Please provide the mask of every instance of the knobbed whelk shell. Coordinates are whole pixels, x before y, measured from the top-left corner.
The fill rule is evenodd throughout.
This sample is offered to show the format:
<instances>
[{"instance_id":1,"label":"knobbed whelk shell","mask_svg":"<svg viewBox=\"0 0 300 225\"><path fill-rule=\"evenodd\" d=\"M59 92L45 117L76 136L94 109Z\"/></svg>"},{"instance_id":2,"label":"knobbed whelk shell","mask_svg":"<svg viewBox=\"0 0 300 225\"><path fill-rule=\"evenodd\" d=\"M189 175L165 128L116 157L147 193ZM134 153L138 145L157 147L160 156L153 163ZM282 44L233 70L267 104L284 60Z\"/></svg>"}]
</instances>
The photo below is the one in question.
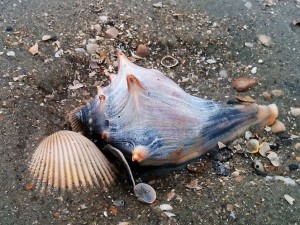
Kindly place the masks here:
<instances>
[{"instance_id":1,"label":"knobbed whelk shell","mask_svg":"<svg viewBox=\"0 0 300 225\"><path fill-rule=\"evenodd\" d=\"M29 170L37 189L46 190L44 189L57 188L62 190L81 187L94 186L108 188L115 180L114 168L93 142L82 135L71 131L58 131L42 141L36 150L29 165Z\"/></svg>"}]
</instances>

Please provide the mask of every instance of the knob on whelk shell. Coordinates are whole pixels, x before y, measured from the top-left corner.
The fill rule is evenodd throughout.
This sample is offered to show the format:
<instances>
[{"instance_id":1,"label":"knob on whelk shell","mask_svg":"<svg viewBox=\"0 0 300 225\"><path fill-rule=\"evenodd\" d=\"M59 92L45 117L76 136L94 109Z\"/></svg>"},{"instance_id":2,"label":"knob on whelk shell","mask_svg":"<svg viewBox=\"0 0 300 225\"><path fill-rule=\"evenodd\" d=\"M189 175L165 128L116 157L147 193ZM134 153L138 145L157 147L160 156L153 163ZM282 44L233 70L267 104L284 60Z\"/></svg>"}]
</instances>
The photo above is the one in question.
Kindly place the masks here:
<instances>
[{"instance_id":1,"label":"knob on whelk shell","mask_svg":"<svg viewBox=\"0 0 300 225\"><path fill-rule=\"evenodd\" d=\"M37 189L45 190L50 188L67 189L92 186L107 188L114 182L115 176L114 172L115 170L113 166L96 146L94 143L82 135L71 131L58 131L42 141L36 150L32 158L29 166L29 170Z\"/></svg>"}]
</instances>

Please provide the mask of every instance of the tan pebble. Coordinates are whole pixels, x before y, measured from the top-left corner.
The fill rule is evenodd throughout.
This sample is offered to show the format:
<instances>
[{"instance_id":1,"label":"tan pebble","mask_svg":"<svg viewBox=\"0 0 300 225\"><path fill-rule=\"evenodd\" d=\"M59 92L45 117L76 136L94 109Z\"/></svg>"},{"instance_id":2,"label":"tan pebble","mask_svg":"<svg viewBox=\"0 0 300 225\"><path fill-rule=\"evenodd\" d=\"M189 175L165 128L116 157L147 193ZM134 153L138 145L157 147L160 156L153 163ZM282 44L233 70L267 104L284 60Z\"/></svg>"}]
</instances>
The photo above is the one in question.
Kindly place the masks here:
<instances>
[{"instance_id":1,"label":"tan pebble","mask_svg":"<svg viewBox=\"0 0 300 225\"><path fill-rule=\"evenodd\" d=\"M267 47L271 46L272 42L272 38L266 35L260 34L259 36L258 34L258 39L263 45Z\"/></svg>"},{"instance_id":2,"label":"tan pebble","mask_svg":"<svg viewBox=\"0 0 300 225\"><path fill-rule=\"evenodd\" d=\"M45 35L42 37L42 41L46 41L51 39L51 35Z\"/></svg>"},{"instance_id":3,"label":"tan pebble","mask_svg":"<svg viewBox=\"0 0 300 225\"><path fill-rule=\"evenodd\" d=\"M296 159L298 161L300 161L300 156L297 156Z\"/></svg>"},{"instance_id":4,"label":"tan pebble","mask_svg":"<svg viewBox=\"0 0 300 225\"><path fill-rule=\"evenodd\" d=\"M256 101L256 100L249 96L243 96L245 97L241 96L236 96L236 99L239 101L244 102L255 103Z\"/></svg>"},{"instance_id":5,"label":"tan pebble","mask_svg":"<svg viewBox=\"0 0 300 225\"><path fill-rule=\"evenodd\" d=\"M137 55L141 57L146 57L150 54L150 50L147 46L143 44L139 44L136 51L137 51Z\"/></svg>"},{"instance_id":6,"label":"tan pebble","mask_svg":"<svg viewBox=\"0 0 300 225\"><path fill-rule=\"evenodd\" d=\"M300 149L300 143L296 143L295 145L295 149L298 150Z\"/></svg>"},{"instance_id":7,"label":"tan pebble","mask_svg":"<svg viewBox=\"0 0 300 225\"><path fill-rule=\"evenodd\" d=\"M273 97L272 96L271 94L267 92L263 92L262 95L263 96L265 100L269 100Z\"/></svg>"},{"instance_id":8,"label":"tan pebble","mask_svg":"<svg viewBox=\"0 0 300 225\"><path fill-rule=\"evenodd\" d=\"M272 90L271 93L272 95L277 97L283 95L284 92L281 90Z\"/></svg>"},{"instance_id":9,"label":"tan pebble","mask_svg":"<svg viewBox=\"0 0 300 225\"><path fill-rule=\"evenodd\" d=\"M61 213L58 211L57 211L53 213L53 217L58 218L60 217Z\"/></svg>"},{"instance_id":10,"label":"tan pebble","mask_svg":"<svg viewBox=\"0 0 300 225\"><path fill-rule=\"evenodd\" d=\"M30 181L30 183L27 183L25 186L26 190L32 190L33 189L33 185Z\"/></svg>"},{"instance_id":11,"label":"tan pebble","mask_svg":"<svg viewBox=\"0 0 300 225\"><path fill-rule=\"evenodd\" d=\"M167 201L171 201L175 196L175 190L173 189L172 191L168 192L167 197Z\"/></svg>"},{"instance_id":12,"label":"tan pebble","mask_svg":"<svg viewBox=\"0 0 300 225\"><path fill-rule=\"evenodd\" d=\"M245 77L241 77L234 80L233 85L233 86L237 91L242 92L247 90L256 84L256 81L254 79L250 79Z\"/></svg>"},{"instance_id":13,"label":"tan pebble","mask_svg":"<svg viewBox=\"0 0 300 225\"><path fill-rule=\"evenodd\" d=\"M38 43L36 43L31 47L30 47L28 51L33 55L35 55L39 53L38 47Z\"/></svg>"},{"instance_id":14,"label":"tan pebble","mask_svg":"<svg viewBox=\"0 0 300 225\"><path fill-rule=\"evenodd\" d=\"M300 115L300 108L291 107L290 109L291 113L294 117L296 117Z\"/></svg>"},{"instance_id":15,"label":"tan pebble","mask_svg":"<svg viewBox=\"0 0 300 225\"><path fill-rule=\"evenodd\" d=\"M101 24L97 24L92 27L97 31L97 34L100 34L102 29L100 25Z\"/></svg>"},{"instance_id":16,"label":"tan pebble","mask_svg":"<svg viewBox=\"0 0 300 225\"><path fill-rule=\"evenodd\" d=\"M118 209L116 207L112 206L109 208L109 210L110 214L115 215L119 214L118 213Z\"/></svg>"},{"instance_id":17,"label":"tan pebble","mask_svg":"<svg viewBox=\"0 0 300 225\"><path fill-rule=\"evenodd\" d=\"M119 31L114 27L112 27L106 30L106 34L113 38L117 38L117 37L119 33Z\"/></svg>"},{"instance_id":18,"label":"tan pebble","mask_svg":"<svg viewBox=\"0 0 300 225\"><path fill-rule=\"evenodd\" d=\"M273 133L277 133L284 132L286 129L285 125L281 122L278 120L276 120L274 124L271 126L271 130Z\"/></svg>"}]
</instances>

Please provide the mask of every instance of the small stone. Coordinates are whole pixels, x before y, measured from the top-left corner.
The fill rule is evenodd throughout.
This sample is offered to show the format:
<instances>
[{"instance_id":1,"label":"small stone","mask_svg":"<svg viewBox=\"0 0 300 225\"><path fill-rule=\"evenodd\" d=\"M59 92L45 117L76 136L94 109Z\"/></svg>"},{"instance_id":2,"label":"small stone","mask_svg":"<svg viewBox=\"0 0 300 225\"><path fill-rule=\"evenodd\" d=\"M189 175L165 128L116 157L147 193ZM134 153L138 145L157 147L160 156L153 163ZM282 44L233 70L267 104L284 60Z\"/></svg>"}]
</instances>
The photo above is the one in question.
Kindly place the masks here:
<instances>
[{"instance_id":1,"label":"small stone","mask_svg":"<svg viewBox=\"0 0 300 225\"><path fill-rule=\"evenodd\" d=\"M114 200L112 201L114 205L118 207L122 206L126 205L125 204L124 200Z\"/></svg>"},{"instance_id":2,"label":"small stone","mask_svg":"<svg viewBox=\"0 0 300 225\"><path fill-rule=\"evenodd\" d=\"M51 39L51 35L43 35L42 40L43 41L47 41Z\"/></svg>"},{"instance_id":3,"label":"small stone","mask_svg":"<svg viewBox=\"0 0 300 225\"><path fill-rule=\"evenodd\" d=\"M33 185L30 181L30 183L28 183L25 185L25 189L28 190L32 190L33 189Z\"/></svg>"},{"instance_id":4,"label":"small stone","mask_svg":"<svg viewBox=\"0 0 300 225\"><path fill-rule=\"evenodd\" d=\"M213 167L215 170L217 175L225 176L229 176L231 174L231 170L229 166L227 164L217 161L213 161Z\"/></svg>"},{"instance_id":5,"label":"small stone","mask_svg":"<svg viewBox=\"0 0 300 225\"><path fill-rule=\"evenodd\" d=\"M119 33L119 31L114 27L112 27L106 30L106 34L113 38L117 38L117 37Z\"/></svg>"},{"instance_id":6,"label":"small stone","mask_svg":"<svg viewBox=\"0 0 300 225\"><path fill-rule=\"evenodd\" d=\"M15 57L15 52L13 51L9 51L8 53L7 51L7 56L11 57Z\"/></svg>"},{"instance_id":7,"label":"small stone","mask_svg":"<svg viewBox=\"0 0 300 225\"><path fill-rule=\"evenodd\" d=\"M112 215L117 215L118 213L118 209L116 207L112 206L110 206L109 209L109 213Z\"/></svg>"},{"instance_id":8,"label":"small stone","mask_svg":"<svg viewBox=\"0 0 300 225\"><path fill-rule=\"evenodd\" d=\"M13 31L13 27L11 26L7 26L6 28L6 32L10 32Z\"/></svg>"},{"instance_id":9,"label":"small stone","mask_svg":"<svg viewBox=\"0 0 300 225\"><path fill-rule=\"evenodd\" d=\"M284 132L286 129L285 125L281 122L278 120L276 120L274 124L271 126L271 130L273 133L277 133Z\"/></svg>"},{"instance_id":10,"label":"small stone","mask_svg":"<svg viewBox=\"0 0 300 225\"><path fill-rule=\"evenodd\" d=\"M246 91L247 90L256 84L256 81L253 79L248 78L244 77L239 77L241 78L238 78L233 82L233 86L237 91L242 92Z\"/></svg>"},{"instance_id":11,"label":"small stone","mask_svg":"<svg viewBox=\"0 0 300 225\"><path fill-rule=\"evenodd\" d=\"M261 59L259 59L258 62L260 64L262 64L264 61Z\"/></svg>"},{"instance_id":12,"label":"small stone","mask_svg":"<svg viewBox=\"0 0 300 225\"><path fill-rule=\"evenodd\" d=\"M37 41L33 46L29 48L28 52L32 54L33 55L35 55L39 53L38 45Z\"/></svg>"},{"instance_id":13,"label":"small stone","mask_svg":"<svg viewBox=\"0 0 300 225\"><path fill-rule=\"evenodd\" d=\"M245 134L245 138L246 140L250 140L251 137L253 137L253 135L250 131L246 131Z\"/></svg>"},{"instance_id":14,"label":"small stone","mask_svg":"<svg viewBox=\"0 0 300 225\"><path fill-rule=\"evenodd\" d=\"M99 45L97 44L92 44L94 43L90 44L87 44L86 47L87 52L91 55L96 53L97 48L99 48Z\"/></svg>"},{"instance_id":15,"label":"small stone","mask_svg":"<svg viewBox=\"0 0 300 225\"><path fill-rule=\"evenodd\" d=\"M289 166L289 170L292 171L298 170L299 166L296 164L290 164Z\"/></svg>"},{"instance_id":16,"label":"small stone","mask_svg":"<svg viewBox=\"0 0 300 225\"><path fill-rule=\"evenodd\" d=\"M285 194L284 197L289 204L292 205L293 205L293 204L295 200L294 198L287 194Z\"/></svg>"},{"instance_id":17,"label":"small stone","mask_svg":"<svg viewBox=\"0 0 300 225\"><path fill-rule=\"evenodd\" d=\"M162 2L157 2L159 3L155 3L154 2L153 7L158 8L162 8L163 6Z\"/></svg>"},{"instance_id":18,"label":"small stone","mask_svg":"<svg viewBox=\"0 0 300 225\"><path fill-rule=\"evenodd\" d=\"M146 57L150 54L150 50L147 46L143 44L139 44L136 51L138 56L142 57Z\"/></svg>"},{"instance_id":19,"label":"small stone","mask_svg":"<svg viewBox=\"0 0 300 225\"><path fill-rule=\"evenodd\" d=\"M251 9L252 7L252 3L251 2L247 2L244 4L246 8Z\"/></svg>"},{"instance_id":20,"label":"small stone","mask_svg":"<svg viewBox=\"0 0 300 225\"><path fill-rule=\"evenodd\" d=\"M251 70L252 75L253 74L256 74L257 70L257 67L253 67Z\"/></svg>"},{"instance_id":21,"label":"small stone","mask_svg":"<svg viewBox=\"0 0 300 225\"><path fill-rule=\"evenodd\" d=\"M296 150L300 150L300 143L296 143L294 147Z\"/></svg>"},{"instance_id":22,"label":"small stone","mask_svg":"<svg viewBox=\"0 0 300 225\"><path fill-rule=\"evenodd\" d=\"M55 218L59 218L61 214L59 211L57 211L53 213L53 217Z\"/></svg>"},{"instance_id":23,"label":"small stone","mask_svg":"<svg viewBox=\"0 0 300 225\"><path fill-rule=\"evenodd\" d=\"M300 115L300 108L291 107L290 109L291 113L294 117L296 117Z\"/></svg>"},{"instance_id":24,"label":"small stone","mask_svg":"<svg viewBox=\"0 0 300 225\"><path fill-rule=\"evenodd\" d=\"M254 103L256 102L256 100L249 96L236 96L236 99L241 102L245 102Z\"/></svg>"},{"instance_id":25,"label":"small stone","mask_svg":"<svg viewBox=\"0 0 300 225\"><path fill-rule=\"evenodd\" d=\"M214 59L209 59L205 61L209 64L214 64L218 62Z\"/></svg>"},{"instance_id":26,"label":"small stone","mask_svg":"<svg viewBox=\"0 0 300 225\"><path fill-rule=\"evenodd\" d=\"M253 43L245 42L245 46L248 47L253 48L254 46L254 44Z\"/></svg>"},{"instance_id":27,"label":"small stone","mask_svg":"<svg viewBox=\"0 0 300 225\"><path fill-rule=\"evenodd\" d=\"M228 72L226 70L222 70L219 72L219 76L223 78L227 78L228 76Z\"/></svg>"},{"instance_id":28,"label":"small stone","mask_svg":"<svg viewBox=\"0 0 300 225\"><path fill-rule=\"evenodd\" d=\"M262 95L263 96L265 100L269 100L273 97L272 96L271 94L267 92L263 92Z\"/></svg>"},{"instance_id":29,"label":"small stone","mask_svg":"<svg viewBox=\"0 0 300 225\"><path fill-rule=\"evenodd\" d=\"M280 166L280 161L278 156L275 152L271 151L270 150L267 156L268 160L269 159L273 166L277 167Z\"/></svg>"},{"instance_id":30,"label":"small stone","mask_svg":"<svg viewBox=\"0 0 300 225\"><path fill-rule=\"evenodd\" d=\"M266 173L265 169L261 161L255 158L253 161L253 166L256 171L256 173L257 171L259 175L262 175Z\"/></svg>"},{"instance_id":31,"label":"small stone","mask_svg":"<svg viewBox=\"0 0 300 225\"><path fill-rule=\"evenodd\" d=\"M100 24L97 24L93 26L94 30L96 30L97 34L100 34L102 29Z\"/></svg>"},{"instance_id":32,"label":"small stone","mask_svg":"<svg viewBox=\"0 0 300 225\"><path fill-rule=\"evenodd\" d=\"M272 42L271 36L270 38L269 36L260 34L259 36L258 34L258 39L263 45L267 47L271 46Z\"/></svg>"},{"instance_id":33,"label":"small stone","mask_svg":"<svg viewBox=\"0 0 300 225\"><path fill-rule=\"evenodd\" d=\"M283 95L284 92L281 90L272 90L271 93L272 95L277 97Z\"/></svg>"}]
</instances>

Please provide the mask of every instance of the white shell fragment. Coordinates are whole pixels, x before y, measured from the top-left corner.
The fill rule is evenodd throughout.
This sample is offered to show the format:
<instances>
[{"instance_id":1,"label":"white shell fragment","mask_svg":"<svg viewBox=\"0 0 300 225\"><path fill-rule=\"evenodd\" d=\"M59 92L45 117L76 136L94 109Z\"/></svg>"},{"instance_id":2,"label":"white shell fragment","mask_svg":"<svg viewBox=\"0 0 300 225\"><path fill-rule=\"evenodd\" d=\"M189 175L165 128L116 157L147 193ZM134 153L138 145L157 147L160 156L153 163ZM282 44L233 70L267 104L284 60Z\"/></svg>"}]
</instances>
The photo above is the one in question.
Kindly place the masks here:
<instances>
[{"instance_id":1,"label":"white shell fragment","mask_svg":"<svg viewBox=\"0 0 300 225\"><path fill-rule=\"evenodd\" d=\"M168 211L173 210L173 207L171 205L167 204L162 204L158 207L163 211Z\"/></svg>"},{"instance_id":2,"label":"white shell fragment","mask_svg":"<svg viewBox=\"0 0 300 225\"><path fill-rule=\"evenodd\" d=\"M271 150L269 144L266 142L264 142L260 145L259 152L262 156L266 157L266 153L267 153Z\"/></svg>"},{"instance_id":3,"label":"white shell fragment","mask_svg":"<svg viewBox=\"0 0 300 225\"><path fill-rule=\"evenodd\" d=\"M71 131L58 131L42 141L36 150L32 158L29 166L29 170L37 189L43 190L53 188L57 188L62 190L75 188L92 186L103 187L105 188L110 186L115 180L114 168L93 142L82 135Z\"/></svg>"},{"instance_id":4,"label":"white shell fragment","mask_svg":"<svg viewBox=\"0 0 300 225\"><path fill-rule=\"evenodd\" d=\"M260 160L259 160L255 158L253 161L253 165L255 170L259 172L264 173L266 172L263 165Z\"/></svg>"},{"instance_id":5,"label":"white shell fragment","mask_svg":"<svg viewBox=\"0 0 300 225\"><path fill-rule=\"evenodd\" d=\"M295 200L294 198L287 194L285 194L284 197L289 204L292 205L293 205L293 204Z\"/></svg>"},{"instance_id":6,"label":"white shell fragment","mask_svg":"<svg viewBox=\"0 0 300 225\"><path fill-rule=\"evenodd\" d=\"M280 161L278 156L275 152L271 151L269 151L269 155L268 153L267 157L270 161L272 164L273 165L277 167L280 165Z\"/></svg>"},{"instance_id":7,"label":"white shell fragment","mask_svg":"<svg viewBox=\"0 0 300 225\"><path fill-rule=\"evenodd\" d=\"M29 52L33 55L35 55L39 53L38 44L39 43L35 43L33 46L28 49L28 53Z\"/></svg>"},{"instance_id":8,"label":"white shell fragment","mask_svg":"<svg viewBox=\"0 0 300 225\"><path fill-rule=\"evenodd\" d=\"M294 117L300 116L300 108L291 107L290 109L291 113Z\"/></svg>"},{"instance_id":9,"label":"white shell fragment","mask_svg":"<svg viewBox=\"0 0 300 225\"><path fill-rule=\"evenodd\" d=\"M259 149L259 141L255 139L250 139L247 143L247 152L252 153L257 153Z\"/></svg>"},{"instance_id":10,"label":"white shell fragment","mask_svg":"<svg viewBox=\"0 0 300 225\"><path fill-rule=\"evenodd\" d=\"M164 214L170 218L170 217L174 217L177 216L173 213L169 212L164 212Z\"/></svg>"},{"instance_id":11,"label":"white shell fragment","mask_svg":"<svg viewBox=\"0 0 300 225\"><path fill-rule=\"evenodd\" d=\"M272 42L272 38L266 35L260 34L259 36L258 34L258 39L263 45L267 47L271 46Z\"/></svg>"},{"instance_id":12,"label":"white shell fragment","mask_svg":"<svg viewBox=\"0 0 300 225\"><path fill-rule=\"evenodd\" d=\"M278 120L276 120L274 124L271 126L271 130L273 133L277 133L284 132L286 129L285 125L281 122Z\"/></svg>"},{"instance_id":13,"label":"white shell fragment","mask_svg":"<svg viewBox=\"0 0 300 225\"><path fill-rule=\"evenodd\" d=\"M154 189L149 185L144 183L138 183L134 188L134 192L139 201L150 204L154 202L156 198L156 193Z\"/></svg>"}]
</instances>

